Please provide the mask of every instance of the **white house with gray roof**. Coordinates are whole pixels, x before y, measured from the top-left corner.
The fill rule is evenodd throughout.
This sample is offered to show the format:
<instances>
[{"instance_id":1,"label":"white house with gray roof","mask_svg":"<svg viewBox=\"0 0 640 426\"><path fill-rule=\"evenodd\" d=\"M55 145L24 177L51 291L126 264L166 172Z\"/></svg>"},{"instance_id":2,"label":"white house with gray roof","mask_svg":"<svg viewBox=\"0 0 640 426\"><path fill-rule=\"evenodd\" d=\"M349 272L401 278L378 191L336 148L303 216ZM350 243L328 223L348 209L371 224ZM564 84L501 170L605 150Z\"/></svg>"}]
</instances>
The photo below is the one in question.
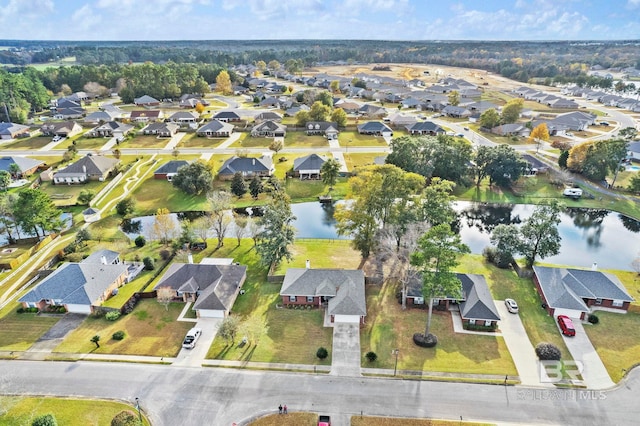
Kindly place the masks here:
<instances>
[{"instance_id":1,"label":"white house with gray roof","mask_svg":"<svg viewBox=\"0 0 640 426\"><path fill-rule=\"evenodd\" d=\"M264 155L258 158L244 157L234 156L225 161L218 173L218 178L221 180L231 180L234 174L238 172L242 174L243 177L248 179L254 176L263 177L270 177L275 171L272 158L271 156Z\"/></svg>"},{"instance_id":2,"label":"white house with gray roof","mask_svg":"<svg viewBox=\"0 0 640 426\"><path fill-rule=\"evenodd\" d=\"M634 299L615 275L595 270L587 270L534 266L534 282L548 313L553 316L564 315L578 319L585 319L588 313L599 308L606 308L623 313L629 309L630 304Z\"/></svg>"},{"instance_id":3,"label":"white house with gray roof","mask_svg":"<svg viewBox=\"0 0 640 426\"><path fill-rule=\"evenodd\" d=\"M296 158L294 161L293 172L294 170L294 175L300 177L300 179L319 179L321 175L321 170L322 166L327 160L327 158L314 153L303 157Z\"/></svg>"},{"instance_id":4,"label":"white house with gray roof","mask_svg":"<svg viewBox=\"0 0 640 426\"><path fill-rule=\"evenodd\" d=\"M57 172L53 176L54 184L77 184L86 182L88 180L93 180L104 181L119 162L118 159L97 155L88 155L80 159L63 169Z\"/></svg>"},{"instance_id":5,"label":"white house with gray roof","mask_svg":"<svg viewBox=\"0 0 640 426\"><path fill-rule=\"evenodd\" d=\"M280 292L283 305L288 306L300 306L325 307L332 323L341 322L364 324L364 319L366 315L365 281L364 271L358 270L323 269L313 269L309 268L288 268Z\"/></svg>"}]
</instances>

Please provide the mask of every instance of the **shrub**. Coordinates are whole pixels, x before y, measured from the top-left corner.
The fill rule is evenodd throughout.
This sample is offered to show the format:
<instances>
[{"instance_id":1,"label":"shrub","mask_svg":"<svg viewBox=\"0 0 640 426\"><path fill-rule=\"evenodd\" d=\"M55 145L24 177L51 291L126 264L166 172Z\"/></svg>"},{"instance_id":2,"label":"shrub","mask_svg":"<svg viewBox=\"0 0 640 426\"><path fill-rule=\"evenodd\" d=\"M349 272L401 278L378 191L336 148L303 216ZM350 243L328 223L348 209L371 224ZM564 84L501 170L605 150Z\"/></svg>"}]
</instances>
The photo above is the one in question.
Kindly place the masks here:
<instances>
[{"instance_id":1,"label":"shrub","mask_svg":"<svg viewBox=\"0 0 640 426\"><path fill-rule=\"evenodd\" d=\"M145 270L154 270L155 268L154 260L150 257L145 257L143 260Z\"/></svg>"},{"instance_id":2,"label":"shrub","mask_svg":"<svg viewBox=\"0 0 640 426\"><path fill-rule=\"evenodd\" d=\"M119 201L116 205L116 212L121 216L125 216L128 214L132 214L135 209L135 204L133 200L134 199L129 198Z\"/></svg>"},{"instance_id":3,"label":"shrub","mask_svg":"<svg viewBox=\"0 0 640 426\"><path fill-rule=\"evenodd\" d=\"M47 414L36 417L31 424L33 426L58 426L57 421L53 414Z\"/></svg>"},{"instance_id":4,"label":"shrub","mask_svg":"<svg viewBox=\"0 0 640 426\"><path fill-rule=\"evenodd\" d=\"M25 307L24 309L21 305L17 310L16 312L19 314L21 314L25 312Z\"/></svg>"},{"instance_id":5,"label":"shrub","mask_svg":"<svg viewBox=\"0 0 640 426\"><path fill-rule=\"evenodd\" d=\"M371 351L368 351L365 356L369 362L373 362L377 360L377 355L375 352Z\"/></svg>"},{"instance_id":6,"label":"shrub","mask_svg":"<svg viewBox=\"0 0 640 426\"><path fill-rule=\"evenodd\" d=\"M320 360L323 360L327 358L328 356L328 352L326 348L322 347L318 348L316 355Z\"/></svg>"},{"instance_id":7,"label":"shrub","mask_svg":"<svg viewBox=\"0 0 640 426\"><path fill-rule=\"evenodd\" d=\"M140 424L139 419L137 414L130 410L123 410L114 417L111 422L111 426L139 426Z\"/></svg>"},{"instance_id":8,"label":"shrub","mask_svg":"<svg viewBox=\"0 0 640 426\"><path fill-rule=\"evenodd\" d=\"M115 321L120 317L120 313L117 311L110 311L105 314L105 319L107 319L109 321Z\"/></svg>"},{"instance_id":9,"label":"shrub","mask_svg":"<svg viewBox=\"0 0 640 426\"><path fill-rule=\"evenodd\" d=\"M166 249L162 249L159 253L161 259L164 261L168 260L171 256L171 252L170 251Z\"/></svg>"},{"instance_id":10,"label":"shrub","mask_svg":"<svg viewBox=\"0 0 640 426\"><path fill-rule=\"evenodd\" d=\"M595 325L599 323L599 318L597 315L593 314L589 314L588 317L588 322Z\"/></svg>"},{"instance_id":11,"label":"shrub","mask_svg":"<svg viewBox=\"0 0 640 426\"><path fill-rule=\"evenodd\" d=\"M536 346L535 350L536 354L540 360L561 360L561 352L558 347L551 343L545 342L541 342Z\"/></svg>"},{"instance_id":12,"label":"shrub","mask_svg":"<svg viewBox=\"0 0 640 426\"><path fill-rule=\"evenodd\" d=\"M136 246L140 248L145 246L146 242L146 240L144 236L140 235L137 237L136 237L134 241Z\"/></svg>"},{"instance_id":13,"label":"shrub","mask_svg":"<svg viewBox=\"0 0 640 426\"><path fill-rule=\"evenodd\" d=\"M433 347L437 345L437 336L433 334L428 334L425 339L425 336L421 333L415 333L413 336L413 340L416 345L422 347L429 348Z\"/></svg>"},{"instance_id":14,"label":"shrub","mask_svg":"<svg viewBox=\"0 0 640 426\"><path fill-rule=\"evenodd\" d=\"M123 340L125 336L125 332L121 330L117 331L112 334L112 339L115 340L119 340L117 341Z\"/></svg>"}]
</instances>

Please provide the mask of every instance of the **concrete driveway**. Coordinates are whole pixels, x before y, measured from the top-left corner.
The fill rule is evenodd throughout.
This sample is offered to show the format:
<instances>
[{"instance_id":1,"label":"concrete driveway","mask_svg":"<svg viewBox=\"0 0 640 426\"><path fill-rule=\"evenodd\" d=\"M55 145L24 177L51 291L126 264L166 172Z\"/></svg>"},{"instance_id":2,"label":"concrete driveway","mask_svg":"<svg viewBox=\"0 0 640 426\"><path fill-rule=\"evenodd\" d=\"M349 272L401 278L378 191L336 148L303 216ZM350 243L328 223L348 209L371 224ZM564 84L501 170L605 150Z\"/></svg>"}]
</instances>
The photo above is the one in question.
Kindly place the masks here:
<instances>
[{"instance_id":1,"label":"concrete driveway","mask_svg":"<svg viewBox=\"0 0 640 426\"><path fill-rule=\"evenodd\" d=\"M357 377L361 376L360 331L359 324L347 323L334 323L333 332L333 342L331 375L347 377Z\"/></svg>"},{"instance_id":2,"label":"concrete driveway","mask_svg":"<svg viewBox=\"0 0 640 426\"><path fill-rule=\"evenodd\" d=\"M69 333L74 330L86 319L87 315L71 313L67 313L31 346L26 352L35 353L48 354L63 341L64 337Z\"/></svg>"},{"instance_id":3,"label":"concrete driveway","mask_svg":"<svg viewBox=\"0 0 640 426\"><path fill-rule=\"evenodd\" d=\"M534 386L555 387L549 381L541 382L539 365L535 350L528 337L519 315L509 313L503 300L496 300L495 303L501 318L499 325L500 330L514 362L522 385L529 386Z\"/></svg>"},{"instance_id":4,"label":"concrete driveway","mask_svg":"<svg viewBox=\"0 0 640 426\"><path fill-rule=\"evenodd\" d=\"M569 337L562 335L565 343L569 350L574 360L583 363L582 377L584 382L589 389L605 389L613 387L615 385L611 379L605 367L587 335L582 324L579 320L573 320L574 327L576 332L575 336Z\"/></svg>"},{"instance_id":5,"label":"concrete driveway","mask_svg":"<svg viewBox=\"0 0 640 426\"><path fill-rule=\"evenodd\" d=\"M197 327L202 329L202 334L193 349L188 349L182 348L176 358L172 365L179 366L185 366L200 367L217 333L219 327L223 320L216 318L199 318L197 322L193 324L193 327Z\"/></svg>"}]
</instances>

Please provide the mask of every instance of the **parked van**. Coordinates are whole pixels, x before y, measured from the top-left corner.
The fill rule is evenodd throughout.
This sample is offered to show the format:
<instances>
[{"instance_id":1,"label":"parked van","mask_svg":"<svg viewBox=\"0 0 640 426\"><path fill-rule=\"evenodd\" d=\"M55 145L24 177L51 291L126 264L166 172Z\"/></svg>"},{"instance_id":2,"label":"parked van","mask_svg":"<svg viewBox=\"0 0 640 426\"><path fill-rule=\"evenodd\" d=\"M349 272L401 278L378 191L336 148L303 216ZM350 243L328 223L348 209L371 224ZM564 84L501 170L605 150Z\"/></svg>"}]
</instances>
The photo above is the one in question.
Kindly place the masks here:
<instances>
[{"instance_id":1,"label":"parked van","mask_svg":"<svg viewBox=\"0 0 640 426\"><path fill-rule=\"evenodd\" d=\"M564 315L559 315L557 318L558 323L563 335L570 336L575 336L576 332L572 321L568 316Z\"/></svg>"},{"instance_id":2,"label":"parked van","mask_svg":"<svg viewBox=\"0 0 640 426\"><path fill-rule=\"evenodd\" d=\"M564 196L573 197L573 198L577 198L581 197L583 193L582 189L578 188L566 188L563 193Z\"/></svg>"}]
</instances>

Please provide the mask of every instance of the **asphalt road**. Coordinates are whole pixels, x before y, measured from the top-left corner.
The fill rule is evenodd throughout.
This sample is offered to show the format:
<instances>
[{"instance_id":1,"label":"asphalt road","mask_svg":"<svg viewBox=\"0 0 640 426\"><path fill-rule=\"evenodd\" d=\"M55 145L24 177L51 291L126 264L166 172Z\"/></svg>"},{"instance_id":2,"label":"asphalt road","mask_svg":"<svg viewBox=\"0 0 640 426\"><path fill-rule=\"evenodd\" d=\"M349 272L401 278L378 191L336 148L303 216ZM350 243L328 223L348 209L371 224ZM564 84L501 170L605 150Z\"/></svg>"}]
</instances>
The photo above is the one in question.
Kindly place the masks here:
<instances>
[{"instance_id":1,"label":"asphalt road","mask_svg":"<svg viewBox=\"0 0 640 426\"><path fill-rule=\"evenodd\" d=\"M252 371L232 369L90 362L0 361L0 394L26 394L110 398L132 402L139 396L142 409L150 416L154 426L197 425L239 425L255 416L274 412L279 404L287 404L290 411L308 411L330 414L336 418L335 426L346 426L349 416L363 413L369 415L421 417L473 420L506 424L617 425L633 425L640 416L640 406L637 402L637 393L640 389L640 371L635 371L615 390L605 392L581 390L554 390L495 385L485 385L372 378L343 378L334 376Z\"/></svg>"}]
</instances>

